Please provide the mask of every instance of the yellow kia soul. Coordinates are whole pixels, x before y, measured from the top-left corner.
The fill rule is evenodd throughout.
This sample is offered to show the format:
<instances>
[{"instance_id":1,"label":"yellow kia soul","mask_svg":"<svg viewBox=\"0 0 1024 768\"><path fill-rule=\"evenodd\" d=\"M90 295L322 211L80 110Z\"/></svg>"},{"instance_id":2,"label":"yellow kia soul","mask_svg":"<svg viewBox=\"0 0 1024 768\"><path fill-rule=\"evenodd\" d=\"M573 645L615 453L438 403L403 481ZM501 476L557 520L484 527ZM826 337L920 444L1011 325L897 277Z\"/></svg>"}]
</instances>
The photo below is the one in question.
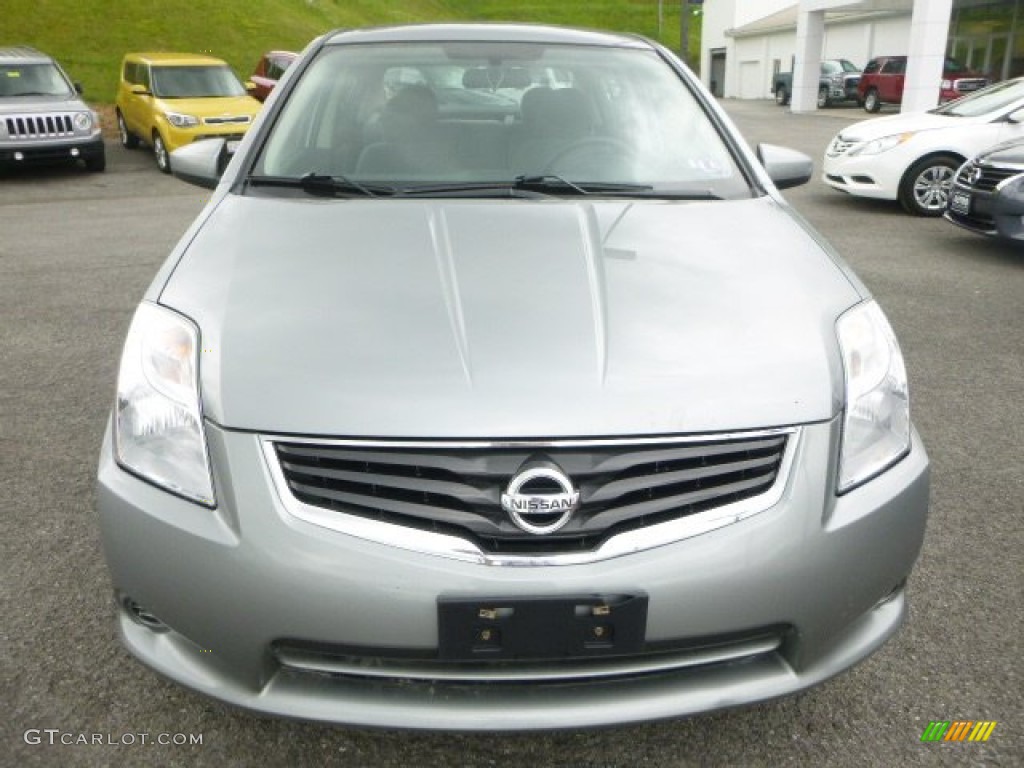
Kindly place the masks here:
<instances>
[{"instance_id":1,"label":"yellow kia soul","mask_svg":"<svg viewBox=\"0 0 1024 768\"><path fill-rule=\"evenodd\" d=\"M261 103L247 94L246 89L223 60L203 55L182 53L130 53L124 57L116 100L116 113L121 143L125 148L133 149L143 142L153 147L159 170L170 173L170 152L195 141L210 138L241 139L261 107Z\"/></svg>"}]
</instances>

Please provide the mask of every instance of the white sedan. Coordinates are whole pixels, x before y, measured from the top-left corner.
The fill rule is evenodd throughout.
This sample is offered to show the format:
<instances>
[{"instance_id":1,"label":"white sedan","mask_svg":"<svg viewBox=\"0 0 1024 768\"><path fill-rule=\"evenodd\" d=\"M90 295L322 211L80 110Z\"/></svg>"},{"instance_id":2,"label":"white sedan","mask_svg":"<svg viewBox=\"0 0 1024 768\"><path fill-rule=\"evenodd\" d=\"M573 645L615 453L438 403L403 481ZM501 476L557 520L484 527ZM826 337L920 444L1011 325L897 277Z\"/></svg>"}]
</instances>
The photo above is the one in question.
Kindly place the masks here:
<instances>
[{"instance_id":1,"label":"white sedan","mask_svg":"<svg viewBox=\"0 0 1024 768\"><path fill-rule=\"evenodd\" d=\"M1024 77L999 83L928 112L893 115L859 122L844 128L830 143L825 153L822 178L827 185L856 196L899 201L908 212L924 216L938 216L944 213L956 171L963 162L997 143L1024 136Z\"/></svg>"}]
</instances>

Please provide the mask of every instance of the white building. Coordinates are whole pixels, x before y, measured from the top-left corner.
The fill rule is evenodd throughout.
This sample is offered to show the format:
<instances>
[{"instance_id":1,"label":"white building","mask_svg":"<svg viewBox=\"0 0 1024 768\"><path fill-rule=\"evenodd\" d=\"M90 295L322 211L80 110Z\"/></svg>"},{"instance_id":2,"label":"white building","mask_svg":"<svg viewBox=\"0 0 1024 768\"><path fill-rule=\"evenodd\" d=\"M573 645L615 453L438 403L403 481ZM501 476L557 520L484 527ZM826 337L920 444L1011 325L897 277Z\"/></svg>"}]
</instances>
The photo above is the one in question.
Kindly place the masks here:
<instances>
[{"instance_id":1,"label":"white building","mask_svg":"<svg viewBox=\"0 0 1024 768\"><path fill-rule=\"evenodd\" d=\"M928 109L937 104L943 57L950 54L971 68L1001 79L1024 74L1024 0L798 0L704 0L701 61L702 80L716 95L731 98L769 98L774 73L794 71L792 106L793 111L815 110L818 84L818 62L824 58L846 58L860 66L876 55L909 55L903 106L905 110Z\"/></svg>"}]
</instances>

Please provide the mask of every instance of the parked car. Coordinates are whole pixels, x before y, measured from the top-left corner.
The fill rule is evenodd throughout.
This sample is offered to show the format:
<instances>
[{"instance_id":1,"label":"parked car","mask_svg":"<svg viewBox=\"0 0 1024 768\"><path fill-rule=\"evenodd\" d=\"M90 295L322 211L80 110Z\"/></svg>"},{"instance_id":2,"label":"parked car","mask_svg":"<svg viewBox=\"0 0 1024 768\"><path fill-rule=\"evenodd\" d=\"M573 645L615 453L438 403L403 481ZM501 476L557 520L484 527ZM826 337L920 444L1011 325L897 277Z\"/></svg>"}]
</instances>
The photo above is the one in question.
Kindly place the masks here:
<instances>
[{"instance_id":1,"label":"parked car","mask_svg":"<svg viewBox=\"0 0 1024 768\"><path fill-rule=\"evenodd\" d=\"M848 60L842 59L830 59L821 61L817 104L818 108L825 108L837 102L858 100L858 86L861 70ZM789 105L792 89L792 72L775 74L772 89L776 103L782 106Z\"/></svg>"},{"instance_id":2,"label":"parked car","mask_svg":"<svg viewBox=\"0 0 1024 768\"><path fill-rule=\"evenodd\" d=\"M255 86L250 94L261 102L265 101L280 78L293 61L297 58L298 54L290 51L270 51L261 56L250 79Z\"/></svg>"},{"instance_id":3,"label":"parked car","mask_svg":"<svg viewBox=\"0 0 1024 768\"><path fill-rule=\"evenodd\" d=\"M827 185L855 196L899 201L908 212L924 216L940 216L945 212L955 173L966 160L997 143L1024 136L1024 78L1000 82L976 93L927 112L894 115L862 121L844 128L830 143L825 152L822 178Z\"/></svg>"},{"instance_id":4,"label":"parked car","mask_svg":"<svg viewBox=\"0 0 1024 768\"><path fill-rule=\"evenodd\" d=\"M928 504L928 458L910 420L905 366L892 329L869 291L777 191L810 179L811 158L779 147L749 148L707 91L669 50L633 36L528 25L444 25L338 31L313 41L217 182L226 141L199 141L173 154L174 173L217 189L156 277L131 321L98 470L98 510L123 641L136 657L186 686L264 713L375 726L469 730L560 729L672 717L767 699L811 687L866 658L897 630L906 612L905 585L922 543ZM433 87L474 89L484 76L520 84L518 120L506 121L506 102L494 102L493 119L459 117L459 99L437 100ZM423 81L392 75L411 67Z\"/></svg>"},{"instance_id":5,"label":"parked car","mask_svg":"<svg viewBox=\"0 0 1024 768\"><path fill-rule=\"evenodd\" d=\"M170 173L170 152L190 143L217 137L235 141L242 138L261 106L260 102L248 95L245 88L224 61L210 56L185 53L130 53L124 56L116 99L116 116L121 143L125 148L134 149L142 142L153 148L158 168L165 173Z\"/></svg>"},{"instance_id":6,"label":"parked car","mask_svg":"<svg viewBox=\"0 0 1024 768\"><path fill-rule=\"evenodd\" d=\"M879 111L883 103L900 105L904 88L907 56L882 56L871 59L865 67L858 84L858 97L865 110L874 114ZM971 71L954 59L947 57L944 62L944 66L940 88L940 104L955 100L989 85L991 81L981 73Z\"/></svg>"},{"instance_id":7,"label":"parked car","mask_svg":"<svg viewBox=\"0 0 1024 768\"><path fill-rule=\"evenodd\" d=\"M1024 139L1018 139L989 149L963 165L956 175L945 215L946 219L959 226L977 233L1024 243Z\"/></svg>"},{"instance_id":8,"label":"parked car","mask_svg":"<svg viewBox=\"0 0 1024 768\"><path fill-rule=\"evenodd\" d=\"M37 163L74 162L81 160L88 171L101 172L105 169L105 153L99 117L81 98L81 87L73 82L53 58L33 48L25 46L0 47L0 171L7 167Z\"/></svg>"}]
</instances>

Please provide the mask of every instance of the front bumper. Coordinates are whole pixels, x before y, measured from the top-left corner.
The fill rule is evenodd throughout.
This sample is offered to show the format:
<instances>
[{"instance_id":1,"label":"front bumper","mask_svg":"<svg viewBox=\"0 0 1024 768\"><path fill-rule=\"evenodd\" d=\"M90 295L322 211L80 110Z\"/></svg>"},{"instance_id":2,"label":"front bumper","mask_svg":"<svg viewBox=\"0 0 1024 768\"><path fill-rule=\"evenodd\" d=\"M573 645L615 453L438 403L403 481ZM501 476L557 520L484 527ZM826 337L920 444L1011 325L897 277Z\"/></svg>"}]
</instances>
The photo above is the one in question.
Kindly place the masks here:
<instances>
[{"instance_id":1,"label":"front bumper","mask_svg":"<svg viewBox=\"0 0 1024 768\"><path fill-rule=\"evenodd\" d=\"M206 425L220 506L214 512L174 497L121 470L112 460L109 431L101 453L98 492L100 524L114 587L167 626L150 629L121 602L118 620L123 642L144 663L184 685L230 703L265 713L367 726L469 730L555 729L627 723L687 715L764 700L808 688L846 669L876 650L898 627L906 611L903 587L922 544L928 501L928 457L915 433L911 453L880 477L839 498L832 493L839 429L836 421L804 427L781 501L762 513L723 528L651 550L591 564L511 568L466 563L392 547L320 528L292 517L276 495L258 437ZM516 666L495 668L493 679L429 679L438 638L438 596L493 598L629 593L648 594L647 643L674 648L673 662L640 669L637 659L611 659L593 675L549 665L541 678L517 679ZM395 658L404 659L409 673L386 673Z\"/></svg>"},{"instance_id":2,"label":"front bumper","mask_svg":"<svg viewBox=\"0 0 1024 768\"><path fill-rule=\"evenodd\" d=\"M104 155L105 149L102 136L98 134L92 137L59 139L40 141L27 141L7 142L0 144L0 164L15 165L23 165L46 164L90 158Z\"/></svg>"},{"instance_id":3,"label":"front bumper","mask_svg":"<svg viewBox=\"0 0 1024 768\"><path fill-rule=\"evenodd\" d=\"M951 195L959 193L969 196L968 213L962 213L949 208L943 216L949 221L965 229L980 234L1024 243L1024 198L1020 197L1016 190L1000 190L991 192L974 189L957 182Z\"/></svg>"},{"instance_id":4,"label":"front bumper","mask_svg":"<svg viewBox=\"0 0 1024 768\"><path fill-rule=\"evenodd\" d=\"M234 139L241 139L251 124L251 120L248 124L227 123L219 125L213 125L201 124L196 126L184 128L178 128L163 120L161 131L164 137L166 149L170 152L197 141L217 138Z\"/></svg>"},{"instance_id":5,"label":"front bumper","mask_svg":"<svg viewBox=\"0 0 1024 768\"><path fill-rule=\"evenodd\" d=\"M890 200L898 199L899 184L903 173L909 165L909 161L904 163L896 153L900 151L896 149L885 153L863 156L850 156L845 153L837 156L824 155L822 169L822 182L833 188L860 197Z\"/></svg>"}]
</instances>

